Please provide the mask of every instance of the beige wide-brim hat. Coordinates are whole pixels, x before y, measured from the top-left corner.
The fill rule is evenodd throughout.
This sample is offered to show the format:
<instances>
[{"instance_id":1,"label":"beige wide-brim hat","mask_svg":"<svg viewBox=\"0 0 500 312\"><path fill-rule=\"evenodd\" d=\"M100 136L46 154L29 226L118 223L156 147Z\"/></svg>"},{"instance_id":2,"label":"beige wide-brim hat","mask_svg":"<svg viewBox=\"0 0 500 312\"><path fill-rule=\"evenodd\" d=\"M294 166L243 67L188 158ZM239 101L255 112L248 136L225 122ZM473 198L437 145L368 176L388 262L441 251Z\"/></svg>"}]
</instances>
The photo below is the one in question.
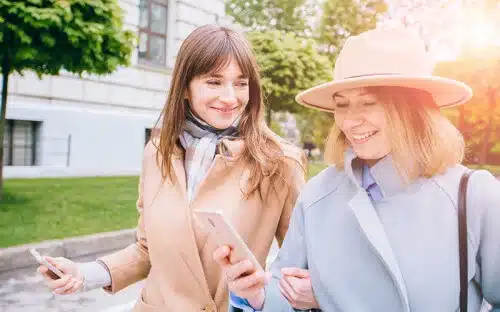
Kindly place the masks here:
<instances>
[{"instance_id":1,"label":"beige wide-brim hat","mask_svg":"<svg viewBox=\"0 0 500 312\"><path fill-rule=\"evenodd\" d=\"M447 78L432 75L435 65L434 61L426 50L425 44L416 33L406 28L377 28L356 36L352 36L347 39L337 58L334 71L334 80L314 87L299 93L296 97L296 101L304 106L326 111L334 111L333 93L357 88L381 86L407 87L427 91L432 95L437 105L442 108L459 105L468 101L473 95L471 88L462 82Z\"/></svg>"}]
</instances>

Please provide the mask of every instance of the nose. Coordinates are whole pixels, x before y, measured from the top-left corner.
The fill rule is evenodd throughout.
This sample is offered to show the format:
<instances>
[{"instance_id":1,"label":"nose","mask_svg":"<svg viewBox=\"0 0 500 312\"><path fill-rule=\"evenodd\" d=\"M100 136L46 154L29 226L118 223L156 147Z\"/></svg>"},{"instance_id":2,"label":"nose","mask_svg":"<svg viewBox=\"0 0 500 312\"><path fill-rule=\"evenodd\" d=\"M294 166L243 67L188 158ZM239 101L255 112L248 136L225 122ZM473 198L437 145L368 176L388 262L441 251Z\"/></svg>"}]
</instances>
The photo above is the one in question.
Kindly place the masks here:
<instances>
[{"instance_id":1,"label":"nose","mask_svg":"<svg viewBox=\"0 0 500 312\"><path fill-rule=\"evenodd\" d=\"M343 127L344 129L348 129L363 125L365 121L363 114L356 112L352 110L348 110L350 111L342 118Z\"/></svg>"},{"instance_id":2,"label":"nose","mask_svg":"<svg viewBox=\"0 0 500 312\"><path fill-rule=\"evenodd\" d=\"M232 83L231 84L227 84L223 89L221 95L219 96L219 100L222 102L229 104L235 104L237 101L236 91Z\"/></svg>"}]
</instances>

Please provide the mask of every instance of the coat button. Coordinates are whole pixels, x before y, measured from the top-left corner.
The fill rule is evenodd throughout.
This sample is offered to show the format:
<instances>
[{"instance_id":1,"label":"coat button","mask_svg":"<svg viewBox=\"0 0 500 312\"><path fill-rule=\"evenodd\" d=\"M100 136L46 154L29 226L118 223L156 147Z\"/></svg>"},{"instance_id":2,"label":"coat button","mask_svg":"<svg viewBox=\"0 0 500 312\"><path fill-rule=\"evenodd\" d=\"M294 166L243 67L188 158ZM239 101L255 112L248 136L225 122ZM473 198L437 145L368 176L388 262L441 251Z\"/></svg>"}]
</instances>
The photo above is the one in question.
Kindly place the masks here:
<instances>
[{"instance_id":1,"label":"coat button","mask_svg":"<svg viewBox=\"0 0 500 312\"><path fill-rule=\"evenodd\" d=\"M214 303L210 303L208 304L207 304L203 310L203 312L217 312L217 309Z\"/></svg>"}]
</instances>

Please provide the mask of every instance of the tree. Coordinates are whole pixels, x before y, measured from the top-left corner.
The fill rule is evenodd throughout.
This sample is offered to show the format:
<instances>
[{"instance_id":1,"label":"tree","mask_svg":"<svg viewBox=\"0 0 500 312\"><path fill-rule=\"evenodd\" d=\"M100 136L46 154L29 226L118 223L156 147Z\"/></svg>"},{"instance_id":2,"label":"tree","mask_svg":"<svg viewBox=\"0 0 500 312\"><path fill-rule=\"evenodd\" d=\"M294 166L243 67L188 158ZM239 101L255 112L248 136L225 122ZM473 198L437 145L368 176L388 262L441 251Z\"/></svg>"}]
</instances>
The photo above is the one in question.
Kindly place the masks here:
<instances>
[{"instance_id":1,"label":"tree","mask_svg":"<svg viewBox=\"0 0 500 312\"><path fill-rule=\"evenodd\" d=\"M498 143L500 139L500 108L497 104L497 99L500 98L500 81L498 80L500 71L500 46L491 46L480 49L475 48L464 50L463 54L456 60L452 62L446 62L439 64L436 70L437 74L462 81L470 85L474 93L474 97L468 104L458 107L458 117L457 126L463 134L470 149L474 151L479 163L483 165L487 163L488 156L491 150L500 148Z\"/></svg>"},{"instance_id":2,"label":"tree","mask_svg":"<svg viewBox=\"0 0 500 312\"><path fill-rule=\"evenodd\" d=\"M270 125L272 111L287 111L294 113L300 111L302 107L295 102L295 96L300 92L313 86L331 79L332 71L332 66L328 58L318 53L314 40L299 38L292 33L286 33L281 31L255 32L248 33L248 37L256 53L262 76L262 81L265 99L268 108L267 115L267 121Z\"/></svg>"},{"instance_id":3,"label":"tree","mask_svg":"<svg viewBox=\"0 0 500 312\"><path fill-rule=\"evenodd\" d=\"M225 0L226 9L226 13L234 18L237 23L251 31L257 31L280 30L287 32L292 32L298 35L302 36L311 31L306 17L311 15L313 6L307 0Z\"/></svg>"},{"instance_id":4,"label":"tree","mask_svg":"<svg viewBox=\"0 0 500 312\"><path fill-rule=\"evenodd\" d=\"M320 25L318 31L318 42L324 45L326 52L335 54L341 46L347 37L358 34L370 29L375 28L379 15L387 11L387 5L384 0L361 0L357 1L347 0L326 0L323 4L323 13L320 21Z\"/></svg>"},{"instance_id":5,"label":"tree","mask_svg":"<svg viewBox=\"0 0 500 312\"><path fill-rule=\"evenodd\" d=\"M7 93L10 74L16 72L21 74L26 70L34 71L41 79L42 75L57 75L62 70L78 74L105 74L113 72L119 65L128 65L134 45L134 33L123 29L123 13L116 0L0 0L0 66L2 77L2 87L0 129L0 142L3 142L5 118L7 103ZM0 165L0 200L2 196L2 186L3 160ZM3 144L0 144L0 160L3 159Z\"/></svg>"}]
</instances>

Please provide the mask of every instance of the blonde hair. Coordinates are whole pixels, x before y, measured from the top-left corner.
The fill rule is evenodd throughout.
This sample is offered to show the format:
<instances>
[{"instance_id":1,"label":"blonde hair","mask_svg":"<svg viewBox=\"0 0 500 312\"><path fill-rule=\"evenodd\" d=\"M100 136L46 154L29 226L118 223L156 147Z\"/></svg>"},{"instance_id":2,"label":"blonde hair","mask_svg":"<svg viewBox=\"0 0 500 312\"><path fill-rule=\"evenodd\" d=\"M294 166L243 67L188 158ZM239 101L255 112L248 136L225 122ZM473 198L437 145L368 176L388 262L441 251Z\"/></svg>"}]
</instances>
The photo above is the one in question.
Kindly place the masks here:
<instances>
[{"instance_id":1,"label":"blonde hair","mask_svg":"<svg viewBox=\"0 0 500 312\"><path fill-rule=\"evenodd\" d=\"M385 86L381 87L366 87L367 92L373 93L384 106L387 123L387 133L391 148L390 152L401 178L405 181L410 182L420 177L430 177L442 173L448 168L462 162L465 150L465 146L463 137L456 127L442 114L429 93L421 90L409 88ZM348 143L345 136L339 127L335 123L331 129L325 147L325 160L339 168L344 169L344 156Z\"/></svg>"},{"instance_id":2,"label":"blonde hair","mask_svg":"<svg viewBox=\"0 0 500 312\"><path fill-rule=\"evenodd\" d=\"M158 121L160 125L159 137L152 141L157 149L156 160L160 167L164 179L173 179L171 160L174 153L179 150L177 144L178 138L181 133L186 109L185 97L189 84L193 78L203 74L215 73L226 66L232 58L238 63L243 75L249 79L249 101L242 114L239 128L240 136L245 140L245 151L242 156L249 161L251 168L249 187L245 195L248 196L255 191L259 191L264 178L268 178L273 181L282 176L286 164L283 150L275 137L264 121L264 108L259 71L256 60L249 43L242 35L227 28L214 25L205 25L194 30L183 42L180 48L172 74L172 80L166 103Z\"/></svg>"}]
</instances>

